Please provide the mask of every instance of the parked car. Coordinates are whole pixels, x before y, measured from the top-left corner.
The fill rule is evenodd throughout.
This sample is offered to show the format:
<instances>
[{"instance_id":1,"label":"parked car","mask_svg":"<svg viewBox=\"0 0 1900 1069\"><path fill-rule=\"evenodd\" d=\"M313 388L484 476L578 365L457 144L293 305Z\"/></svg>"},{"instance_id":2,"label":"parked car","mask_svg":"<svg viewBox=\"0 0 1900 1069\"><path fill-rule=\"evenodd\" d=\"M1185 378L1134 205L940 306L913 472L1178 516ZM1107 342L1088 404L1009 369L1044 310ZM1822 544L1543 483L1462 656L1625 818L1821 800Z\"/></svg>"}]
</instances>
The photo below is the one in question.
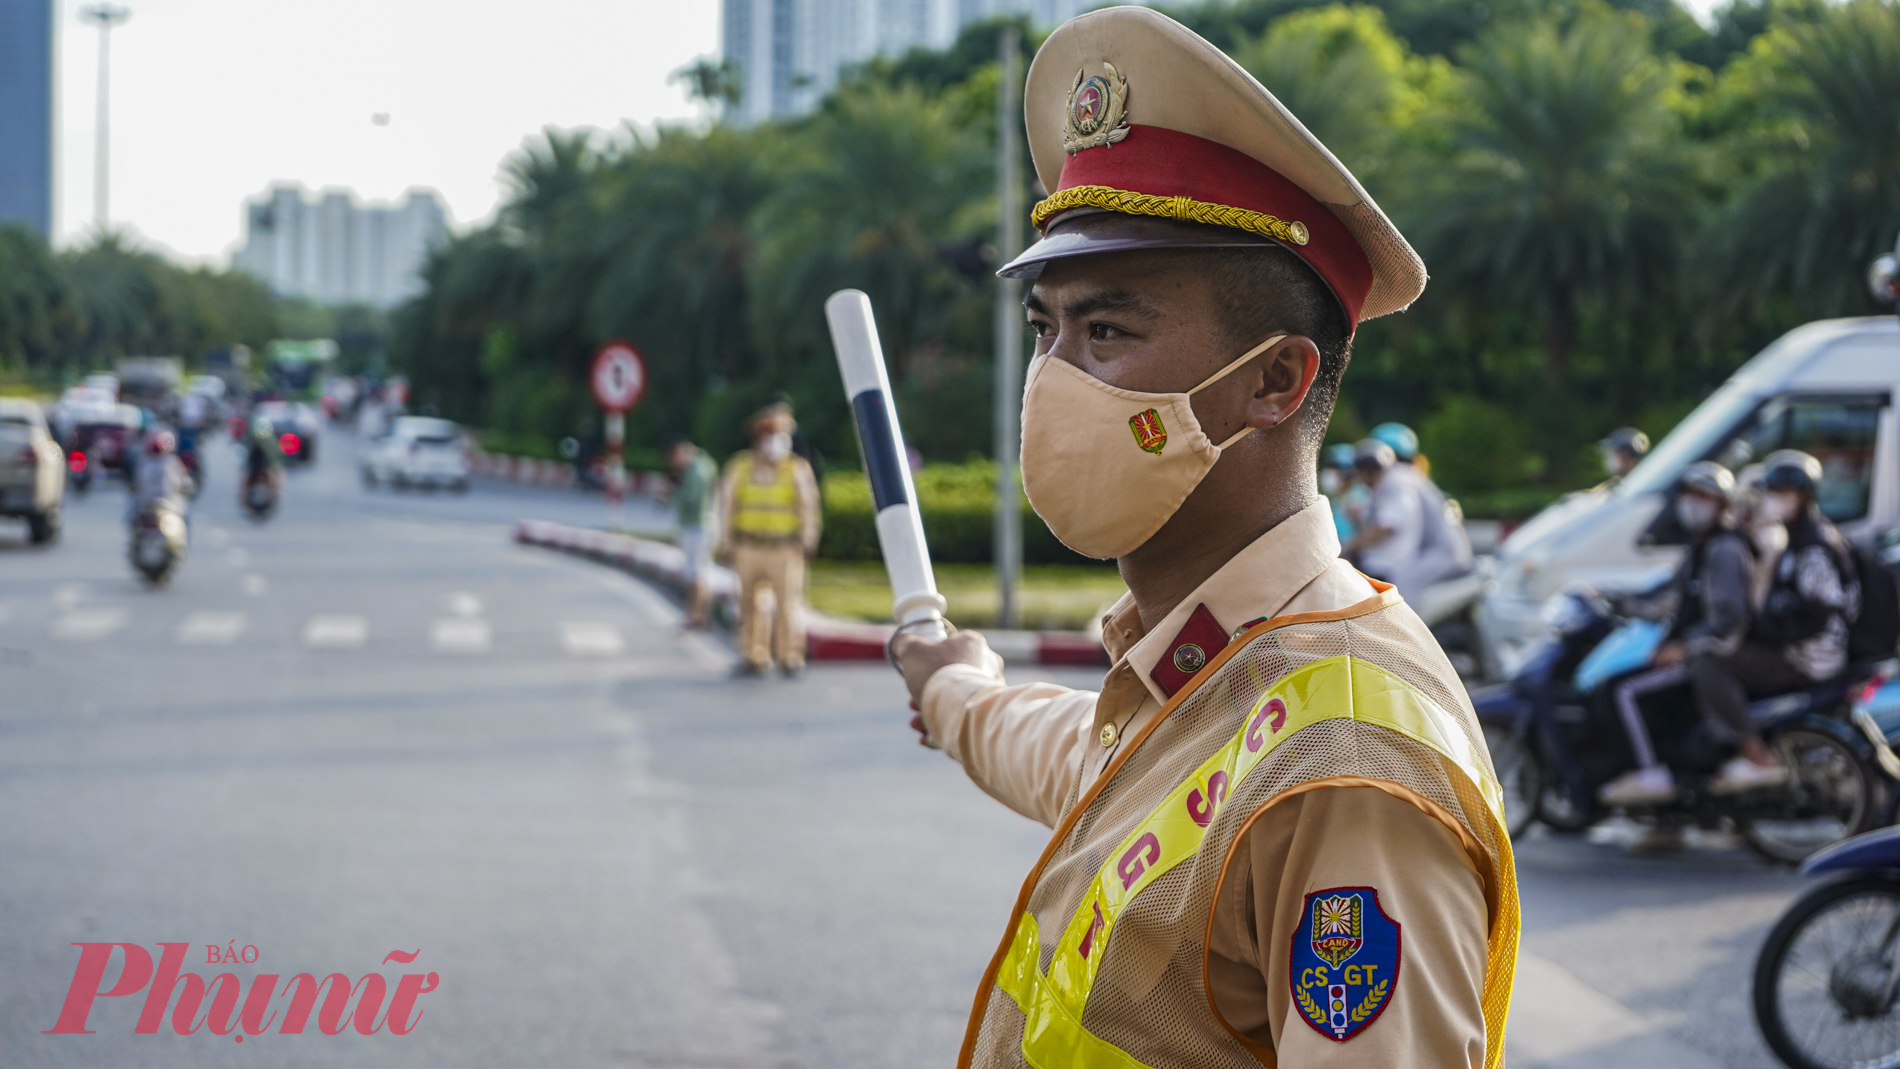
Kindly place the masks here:
<instances>
[{"instance_id":1,"label":"parked car","mask_svg":"<svg viewBox=\"0 0 1900 1069\"><path fill-rule=\"evenodd\" d=\"M445 486L458 491L467 490L469 476L462 429L451 421L427 417L403 416L394 420L383 434L370 441L361 467L363 479L369 485L386 482L398 487L417 486Z\"/></svg>"},{"instance_id":2,"label":"parked car","mask_svg":"<svg viewBox=\"0 0 1900 1069\"><path fill-rule=\"evenodd\" d=\"M59 533L65 483L65 455L52 436L39 405L28 401L0 399L0 515L24 518L28 523L30 540L37 545L55 540Z\"/></svg>"},{"instance_id":3,"label":"parked car","mask_svg":"<svg viewBox=\"0 0 1900 1069\"><path fill-rule=\"evenodd\" d=\"M322 421L317 411L307 404L281 401L267 401L254 406L250 416L250 420L267 419L277 436L280 449L287 464L309 464L315 461Z\"/></svg>"},{"instance_id":4,"label":"parked car","mask_svg":"<svg viewBox=\"0 0 1900 1069\"><path fill-rule=\"evenodd\" d=\"M1539 613L1545 601L1574 581L1608 592L1641 589L1675 568L1688 537L1674 519L1673 494L1679 474L1691 462L1712 458L1735 471L1781 448L1798 448L1818 457L1824 469L1817 497L1822 510L1851 539L1863 545L1900 523L1900 443L1892 398L1900 382L1900 322L1891 316L1818 321L1791 331L1750 361L1689 415L1623 480L1564 498L1522 526L1503 543L1494 574L1475 613L1488 677L1512 677L1548 630Z\"/></svg>"}]
</instances>

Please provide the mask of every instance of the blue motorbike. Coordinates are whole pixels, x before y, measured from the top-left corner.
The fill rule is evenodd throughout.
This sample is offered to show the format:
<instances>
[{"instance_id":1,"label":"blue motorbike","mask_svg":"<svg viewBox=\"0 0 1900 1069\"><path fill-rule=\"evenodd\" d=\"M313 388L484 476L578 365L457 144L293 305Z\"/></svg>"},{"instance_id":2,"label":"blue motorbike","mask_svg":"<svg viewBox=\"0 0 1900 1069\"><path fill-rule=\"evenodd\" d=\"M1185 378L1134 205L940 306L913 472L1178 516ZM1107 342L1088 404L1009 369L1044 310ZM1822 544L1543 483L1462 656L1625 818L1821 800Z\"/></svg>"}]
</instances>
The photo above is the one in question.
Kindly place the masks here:
<instances>
[{"instance_id":1,"label":"blue motorbike","mask_svg":"<svg viewBox=\"0 0 1900 1069\"><path fill-rule=\"evenodd\" d=\"M1707 785L1725 754L1700 725L1687 685L1644 706L1659 757L1678 773L1679 795L1669 803L1623 810L1629 818L1649 825L1733 829L1754 851L1775 862L1796 863L1824 848L1887 822L1892 786L1900 777L1889 734L1856 723L1847 699L1866 678L1871 666L1850 673L1846 680L1766 698L1751 705L1750 713L1759 731L1791 773L1786 785L1737 795L1716 795ZM1506 820L1514 836L1536 820L1559 832L1580 833L1612 814L1596 800L1599 787L1635 765L1627 737L1604 690L1620 673L1642 667L1661 632L1654 624L1620 618L1609 598L1588 589L1572 589L1553 599L1544 616L1552 631L1509 682L1473 691L1472 699L1506 795Z\"/></svg>"},{"instance_id":2,"label":"blue motorbike","mask_svg":"<svg viewBox=\"0 0 1900 1069\"><path fill-rule=\"evenodd\" d=\"M1888 827L1839 843L1808 858L1801 872L1832 877L1794 902L1768 935L1755 965L1752 1004L1757 1024L1768 1046L1790 1069L1838 1069L1900 1066L1900 922L1900 827ZM1900 730L1900 681L1891 665L1861 689L1851 715L1863 728Z\"/></svg>"}]
</instances>

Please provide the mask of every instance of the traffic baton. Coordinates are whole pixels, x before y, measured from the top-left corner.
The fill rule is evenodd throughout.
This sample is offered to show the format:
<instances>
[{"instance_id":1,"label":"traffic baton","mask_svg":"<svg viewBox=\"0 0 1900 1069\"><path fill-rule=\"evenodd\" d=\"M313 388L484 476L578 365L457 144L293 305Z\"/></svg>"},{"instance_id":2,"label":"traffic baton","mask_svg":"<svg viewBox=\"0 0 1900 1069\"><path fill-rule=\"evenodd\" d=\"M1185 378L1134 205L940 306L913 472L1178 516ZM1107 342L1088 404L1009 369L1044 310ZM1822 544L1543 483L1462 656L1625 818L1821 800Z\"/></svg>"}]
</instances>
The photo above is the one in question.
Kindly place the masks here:
<instances>
[{"instance_id":1,"label":"traffic baton","mask_svg":"<svg viewBox=\"0 0 1900 1069\"><path fill-rule=\"evenodd\" d=\"M909 632L930 640L942 640L949 633L943 616L947 603L937 591L898 418L868 296L855 288L836 292L825 301L825 311L873 496L876 529L894 599L892 612L900 633Z\"/></svg>"}]
</instances>

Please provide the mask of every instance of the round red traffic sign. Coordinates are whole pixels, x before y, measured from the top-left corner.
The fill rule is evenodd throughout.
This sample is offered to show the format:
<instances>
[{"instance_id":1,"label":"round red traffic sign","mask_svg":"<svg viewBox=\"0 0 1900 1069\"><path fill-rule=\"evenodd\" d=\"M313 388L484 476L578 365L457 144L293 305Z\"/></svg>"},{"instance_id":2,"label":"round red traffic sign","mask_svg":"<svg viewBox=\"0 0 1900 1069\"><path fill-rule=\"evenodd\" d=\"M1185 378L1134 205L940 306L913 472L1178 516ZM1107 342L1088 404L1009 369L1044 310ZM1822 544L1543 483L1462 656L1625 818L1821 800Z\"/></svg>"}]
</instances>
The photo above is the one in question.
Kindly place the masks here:
<instances>
[{"instance_id":1,"label":"round red traffic sign","mask_svg":"<svg viewBox=\"0 0 1900 1069\"><path fill-rule=\"evenodd\" d=\"M636 406L643 394L646 384L646 370L643 357L629 342L614 339L606 343L597 351L591 374L591 385L596 402L608 412L626 412Z\"/></svg>"}]
</instances>

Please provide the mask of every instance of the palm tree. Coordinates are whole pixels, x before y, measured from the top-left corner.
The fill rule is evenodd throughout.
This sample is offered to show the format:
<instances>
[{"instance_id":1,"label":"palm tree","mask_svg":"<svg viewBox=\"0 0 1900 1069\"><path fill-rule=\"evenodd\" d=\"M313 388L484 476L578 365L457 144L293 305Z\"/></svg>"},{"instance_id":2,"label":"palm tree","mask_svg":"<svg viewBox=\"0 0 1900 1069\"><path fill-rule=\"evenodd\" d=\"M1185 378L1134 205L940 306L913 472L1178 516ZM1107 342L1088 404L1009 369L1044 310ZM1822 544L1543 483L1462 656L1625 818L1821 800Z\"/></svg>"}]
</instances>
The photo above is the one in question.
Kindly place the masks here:
<instances>
[{"instance_id":1,"label":"palm tree","mask_svg":"<svg viewBox=\"0 0 1900 1069\"><path fill-rule=\"evenodd\" d=\"M1384 15L1377 8L1335 5L1294 13L1272 22L1261 36L1237 49L1234 58L1276 96L1365 183L1376 184L1376 175L1386 165L1398 133L1424 104L1424 95L1450 77L1443 63L1414 58L1387 27Z\"/></svg>"},{"instance_id":2,"label":"palm tree","mask_svg":"<svg viewBox=\"0 0 1900 1069\"><path fill-rule=\"evenodd\" d=\"M1726 284L1718 306L1730 311L1767 302L1789 301L1805 315L1842 315L1866 308L1862 275L1871 259L1892 248L1900 222L1900 6L1888 0L1854 0L1846 5L1827 5L1771 28L1751 55L1733 64L1724 79L1758 121L1741 135L1738 156L1753 148L1767 162L1756 179L1718 220L1707 247L1718 263L1710 275Z\"/></svg>"},{"instance_id":3,"label":"palm tree","mask_svg":"<svg viewBox=\"0 0 1900 1069\"><path fill-rule=\"evenodd\" d=\"M1497 28L1463 51L1465 115L1454 124L1451 156L1421 170L1406 216L1435 275L1493 310L1522 315L1538 325L1547 382L1565 381L1585 306L1624 310L1658 306L1657 295L1670 293L1685 235L1699 214L1694 170L1675 140L1679 123L1670 103L1677 76L1653 51L1643 22L1635 15L1588 11L1566 27L1551 18Z\"/></svg>"},{"instance_id":4,"label":"palm tree","mask_svg":"<svg viewBox=\"0 0 1900 1069\"><path fill-rule=\"evenodd\" d=\"M887 353L898 363L926 339L940 339L966 299L983 293L960 277L945 254L947 247L984 233L994 225L993 166L982 131L981 111L956 90L931 97L915 86L853 85L833 96L801 132L802 148L781 185L755 216L760 246L754 269L754 320L760 327L760 341L770 352L829 351L820 310L830 292L851 285L868 292L877 308Z\"/></svg>"}]
</instances>

